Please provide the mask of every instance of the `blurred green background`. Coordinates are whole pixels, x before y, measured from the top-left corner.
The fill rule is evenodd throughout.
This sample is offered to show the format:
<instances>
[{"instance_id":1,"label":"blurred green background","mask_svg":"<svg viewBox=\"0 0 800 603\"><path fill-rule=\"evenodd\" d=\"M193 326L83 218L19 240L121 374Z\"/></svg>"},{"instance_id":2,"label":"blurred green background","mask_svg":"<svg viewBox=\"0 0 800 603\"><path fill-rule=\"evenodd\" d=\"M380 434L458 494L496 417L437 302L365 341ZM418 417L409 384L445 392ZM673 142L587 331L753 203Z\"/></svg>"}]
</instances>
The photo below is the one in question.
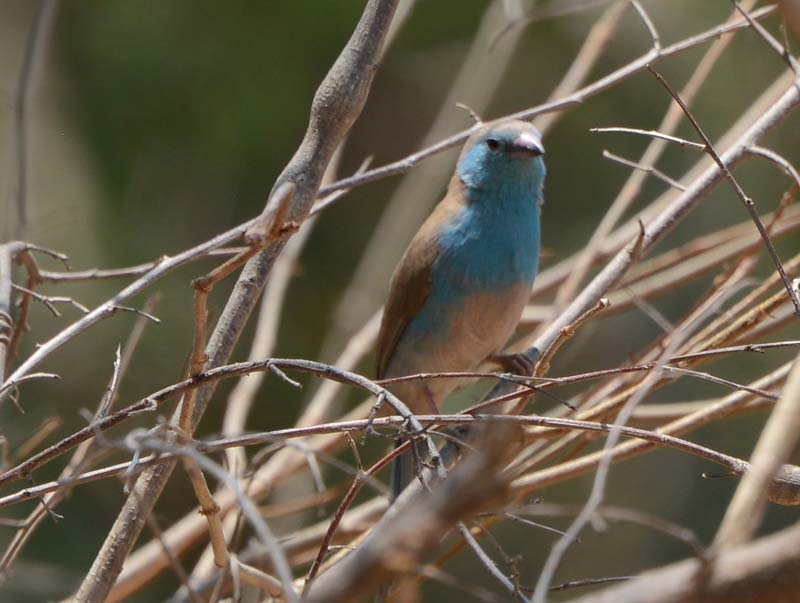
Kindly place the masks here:
<instances>
[{"instance_id":1,"label":"blurred green background","mask_svg":"<svg viewBox=\"0 0 800 603\"><path fill-rule=\"evenodd\" d=\"M312 94L353 29L364 3L348 0L146 2L85 0L61 3L35 74L29 105L29 223L23 238L68 254L74 269L131 265L183 250L259 213L274 181L304 134ZM369 155L377 166L416 151L442 105L489 4L482 0L451 2L420 0L389 50L375 79L368 103L345 148L340 175L350 174ZM636 158L649 141L637 136L590 134L589 127L615 125L656 128L670 100L648 74L640 74L570 110L546 136L548 174L544 215L545 267L580 249L624 182L629 170L602 158L602 149ZM361 187L321 217L297 265L281 324L275 356L333 360L335 350L322 349L341 298L400 176ZM41 526L1 591L3 601L44 601L67 596L82 579L124 499L119 482L107 481L79 488L58 510L64 519ZM108 319L51 356L41 368L62 375L60 382L29 384L21 393L24 416L7 404L0 412L0 429L14 451L46 417L60 416L63 435L86 423L79 410L94 409L110 375L114 348L126 338L135 318L124 314ZM701 481L708 464L665 450L613 469L607 502L643 509L690 527L708 543L736 484L729 480ZM543 102L565 73L592 24L608 3L527 25L483 117L495 117ZM160 325L149 326L120 393L123 404L178 379L191 342L191 279L215 265L206 260L180 269L158 284ZM743 32L719 62L694 107L711 138L716 140L785 67L752 32ZM588 530L566 559L557 581L626 574L688 555L686 548L642 528L612 524L603 532ZM3 100L0 235L7 239L15 233L13 111L16 79L37 2L5 0L0 5L0 72ZM553 374L608 367L627 358L658 333L658 327L638 311L594 322L561 352ZM643 1L667 44L722 22L732 10L728 0ZM269 377L247 426L263 430L292 424L308 396ZM666 241L669 246L747 217L731 190L722 186ZM509 553L523 555L521 581L532 585L554 535L508 524L496 530ZM643 53L651 42L639 18L630 10L590 78L595 79ZM725 420L693 435L692 440L747 458L764 417ZM765 162L752 162L736 172L762 211L774 209L788 181ZM60 319L35 306L22 356L79 316L67 307ZM162 527L181 516L194 504L178 471L156 509ZM121 281L46 287L47 293L72 296L91 308L121 289ZM717 364L714 372L746 383L792 352ZM704 279L654 301L667 318L677 319L709 285ZM650 397L654 401L693 399L726 393L704 382L681 382ZM659 68L676 87L686 82L706 45L661 63ZM798 118L792 116L765 143L798 161ZM583 502L590 482L586 479L540 493L549 502ZM696 160L693 151L673 147L659 165L664 172L679 178ZM465 553L447 569L494 587L472 556ZM371 295L382 301L399 248L390 250ZM175 588L169 575L130 601L160 600ZM219 429L223 406L213 402L200 430L207 434ZM432 583L428 600L461 601L462 594ZM766 531L796 518L793 512L770 508ZM471 124L468 116L455 106L445 106L455 131ZM218 316L233 281L222 284L212 298L211 315ZM663 184L650 181L634 208L642 208L665 188ZM401 201L431 208L444 189L440 187L426 198ZM472 106L484 74L474 73L476 88L457 99ZM545 11L579 2L522 2ZM3 517L24 517L32 507L23 504L4 511ZM435 161L449 174L456 150ZM779 246L785 257L797 250L796 236ZM35 473L36 482L54 478L56 467ZM247 354L248 330L235 359ZM0 527L0 547L13 531ZM214 401L221 402L230 386L222 386ZM503 37L488 52L502 52ZM677 134L694 137L685 124ZM416 224L397 225L411 233ZM131 301L141 307L147 294ZM112 433L118 438L134 425ZM370 375L371 361L360 367Z\"/></svg>"}]
</instances>

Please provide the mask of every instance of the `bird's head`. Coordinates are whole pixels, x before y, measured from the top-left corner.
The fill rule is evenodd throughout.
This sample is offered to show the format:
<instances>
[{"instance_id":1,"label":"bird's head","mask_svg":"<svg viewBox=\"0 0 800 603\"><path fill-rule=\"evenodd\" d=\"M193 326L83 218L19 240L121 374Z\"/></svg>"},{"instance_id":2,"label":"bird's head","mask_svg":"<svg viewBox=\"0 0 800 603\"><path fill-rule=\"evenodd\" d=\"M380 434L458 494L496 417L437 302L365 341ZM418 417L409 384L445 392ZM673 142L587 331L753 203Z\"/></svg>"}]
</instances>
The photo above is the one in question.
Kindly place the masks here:
<instances>
[{"instance_id":1,"label":"bird's head","mask_svg":"<svg viewBox=\"0 0 800 603\"><path fill-rule=\"evenodd\" d=\"M470 137L466 143L459 159L457 170L458 176L467 188L479 191L489 191L495 189L499 192L510 187L522 187L537 196L541 191L545 174L545 167L542 157L544 150L539 131L532 125L526 122L515 120L506 120L485 125Z\"/></svg>"}]
</instances>

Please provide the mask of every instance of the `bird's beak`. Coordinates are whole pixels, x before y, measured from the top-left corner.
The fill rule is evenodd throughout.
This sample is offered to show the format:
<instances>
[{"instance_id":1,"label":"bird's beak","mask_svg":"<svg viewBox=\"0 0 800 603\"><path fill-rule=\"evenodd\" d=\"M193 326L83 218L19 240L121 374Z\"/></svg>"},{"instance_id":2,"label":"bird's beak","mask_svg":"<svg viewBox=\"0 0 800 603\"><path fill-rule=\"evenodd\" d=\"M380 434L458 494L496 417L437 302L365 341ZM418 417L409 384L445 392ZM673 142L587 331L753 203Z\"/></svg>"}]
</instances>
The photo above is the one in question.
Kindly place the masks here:
<instances>
[{"instance_id":1,"label":"bird's beak","mask_svg":"<svg viewBox=\"0 0 800 603\"><path fill-rule=\"evenodd\" d=\"M510 156L513 158L531 158L545 154L544 148L540 140L534 135L525 131L517 137L513 142L510 148Z\"/></svg>"}]
</instances>

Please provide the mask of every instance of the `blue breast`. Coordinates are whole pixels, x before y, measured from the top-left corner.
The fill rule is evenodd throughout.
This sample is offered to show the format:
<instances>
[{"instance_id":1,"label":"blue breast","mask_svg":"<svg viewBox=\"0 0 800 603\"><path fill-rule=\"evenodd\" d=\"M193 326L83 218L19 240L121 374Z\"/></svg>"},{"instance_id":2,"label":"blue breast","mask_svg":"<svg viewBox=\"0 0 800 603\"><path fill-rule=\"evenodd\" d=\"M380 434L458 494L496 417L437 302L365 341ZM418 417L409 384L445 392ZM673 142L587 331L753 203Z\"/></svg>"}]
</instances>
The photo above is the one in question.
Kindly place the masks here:
<instances>
[{"instance_id":1,"label":"blue breast","mask_svg":"<svg viewBox=\"0 0 800 603\"><path fill-rule=\"evenodd\" d=\"M440 253L432 269L430 295L408 327L409 331L430 333L441 331L448 315L460 306L465 298L479 292L499 292L508 287L521 284L532 286L538 266L540 243L539 204L538 190L535 195L528 184L511 184L486 190L470 189L470 200L456 215L443 225L438 237Z\"/></svg>"}]
</instances>

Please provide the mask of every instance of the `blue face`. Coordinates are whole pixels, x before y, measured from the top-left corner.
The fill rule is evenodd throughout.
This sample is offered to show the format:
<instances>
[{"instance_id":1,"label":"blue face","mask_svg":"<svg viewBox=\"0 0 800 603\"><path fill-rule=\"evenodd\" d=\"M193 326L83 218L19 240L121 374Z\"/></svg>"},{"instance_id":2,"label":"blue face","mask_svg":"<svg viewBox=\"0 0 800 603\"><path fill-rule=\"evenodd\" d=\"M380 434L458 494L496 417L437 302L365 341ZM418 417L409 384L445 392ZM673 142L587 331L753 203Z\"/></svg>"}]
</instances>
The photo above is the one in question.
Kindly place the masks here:
<instances>
[{"instance_id":1,"label":"blue face","mask_svg":"<svg viewBox=\"0 0 800 603\"><path fill-rule=\"evenodd\" d=\"M483 197L497 195L499 199L527 196L540 197L545 174L545 167L541 156L544 152L538 131L532 126L526 124L499 126L486 132L475 140L462 156L458 165L458 173L461 180L466 186L468 199L476 201Z\"/></svg>"},{"instance_id":2,"label":"blue face","mask_svg":"<svg viewBox=\"0 0 800 603\"><path fill-rule=\"evenodd\" d=\"M440 331L453 311L461 305L464 299L477 292L501 292L515 286L531 286L537 270L540 244L539 207L542 202L541 191L545 175L545 168L541 155L543 151L538 132L530 124L516 122L493 127L469 142L458 163L457 172L464 185L463 192L468 202L448 220L442 224L438 233L439 256L433 266L430 295L423 307L408 326L410 332L431 333Z\"/></svg>"}]
</instances>

